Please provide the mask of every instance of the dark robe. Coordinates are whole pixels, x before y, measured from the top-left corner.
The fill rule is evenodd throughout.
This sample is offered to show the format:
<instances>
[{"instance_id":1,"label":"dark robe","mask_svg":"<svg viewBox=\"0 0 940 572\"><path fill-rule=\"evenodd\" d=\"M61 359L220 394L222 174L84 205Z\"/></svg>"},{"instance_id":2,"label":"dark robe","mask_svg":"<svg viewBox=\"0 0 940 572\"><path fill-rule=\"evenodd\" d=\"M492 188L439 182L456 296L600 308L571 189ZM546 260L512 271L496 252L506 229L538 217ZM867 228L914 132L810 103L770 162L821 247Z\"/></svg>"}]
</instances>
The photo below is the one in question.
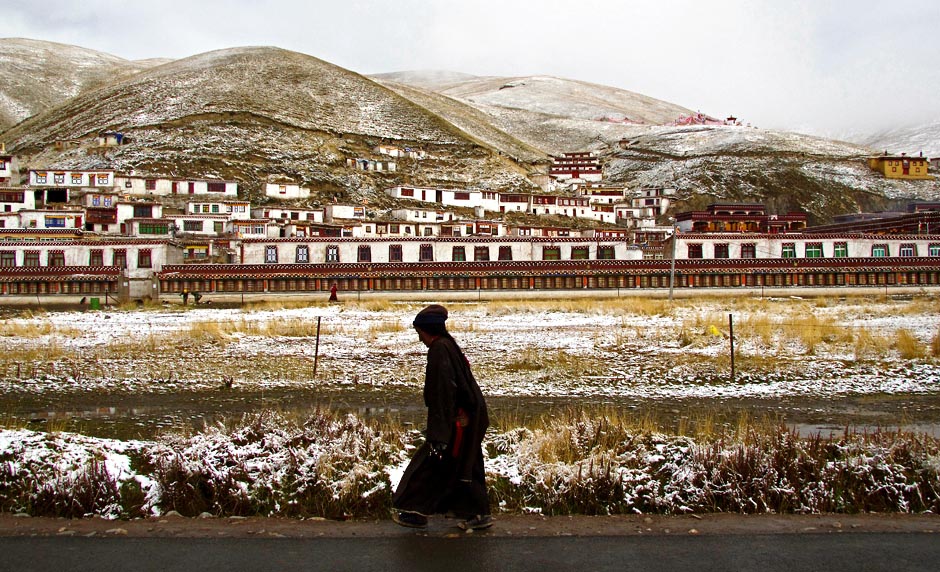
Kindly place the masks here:
<instances>
[{"instance_id":1,"label":"dark robe","mask_svg":"<svg viewBox=\"0 0 940 572\"><path fill-rule=\"evenodd\" d=\"M433 341L429 347L424 390L424 400L428 410L425 443L418 449L405 471L393 498L393 505L397 510L415 512L426 515L450 512L462 519L490 513L485 481L482 441L489 422L486 405L481 391L462 352L451 337L441 336ZM448 444L442 459L433 458L429 453L431 442Z\"/></svg>"}]
</instances>

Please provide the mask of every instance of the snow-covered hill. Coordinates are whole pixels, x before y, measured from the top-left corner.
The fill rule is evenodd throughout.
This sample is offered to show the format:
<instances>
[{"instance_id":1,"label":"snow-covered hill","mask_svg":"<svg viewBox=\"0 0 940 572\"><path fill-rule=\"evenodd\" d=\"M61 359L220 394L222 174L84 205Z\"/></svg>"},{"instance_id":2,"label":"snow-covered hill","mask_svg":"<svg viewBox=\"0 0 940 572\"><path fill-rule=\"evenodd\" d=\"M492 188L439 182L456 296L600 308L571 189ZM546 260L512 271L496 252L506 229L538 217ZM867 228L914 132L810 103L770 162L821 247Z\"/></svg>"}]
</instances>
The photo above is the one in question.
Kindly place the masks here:
<instances>
[{"instance_id":1,"label":"snow-covered hill","mask_svg":"<svg viewBox=\"0 0 940 572\"><path fill-rule=\"evenodd\" d=\"M545 76L506 78L480 77L454 72L405 72L366 77L305 54L269 47L231 48L175 61L132 62L76 47L29 40L0 40L0 109L20 123L0 134L8 149L20 156L22 168L106 168L170 176L215 177L238 180L252 199L268 175L284 175L314 190L315 202L336 198L363 199L374 205L388 203L382 189L400 184L534 191L532 174L546 174L551 155L593 149L601 158L607 182L634 187L676 187L675 209L699 208L714 201L763 202L773 213L807 209L813 222L827 222L838 213L899 208L910 200L940 200L940 182L892 182L866 168L865 157L888 145L870 143L874 148L781 131L768 131L739 126L675 126L670 124L692 110L621 89ZM363 172L347 166L347 158L379 158L374 148L382 143L422 148L428 159L399 159L397 172ZM94 149L94 138L102 129L123 131L131 144L109 149ZM909 136L896 150L915 152Z\"/></svg>"},{"instance_id":2,"label":"snow-covered hill","mask_svg":"<svg viewBox=\"0 0 940 572\"><path fill-rule=\"evenodd\" d=\"M83 92L166 62L164 60L130 61L108 54L75 46L18 38L2 38L0 42L0 132L31 116L51 108Z\"/></svg>"},{"instance_id":3,"label":"snow-covered hill","mask_svg":"<svg viewBox=\"0 0 940 572\"><path fill-rule=\"evenodd\" d=\"M940 157L940 120L914 126L901 127L872 134L859 135L852 139L881 152L887 151L893 154L907 153L909 155L916 155L920 153L931 158Z\"/></svg>"},{"instance_id":4,"label":"snow-covered hill","mask_svg":"<svg viewBox=\"0 0 940 572\"><path fill-rule=\"evenodd\" d=\"M525 170L424 108L359 75L310 56L275 48L222 49L169 63L70 99L64 104L24 122L3 134L8 146L36 166L109 167L173 175L216 176L257 183L270 174L285 174L332 195L349 191L370 194L382 186L393 186L398 180L394 174L365 173L347 168L345 159L373 155L373 146L386 141L425 149L432 158L409 167L409 177L426 183L507 187L527 186ZM104 156L87 151L97 132L105 129L123 131L131 144L109 150ZM53 149L54 141L75 141L73 148L62 153Z\"/></svg>"},{"instance_id":5,"label":"snow-covered hill","mask_svg":"<svg viewBox=\"0 0 940 572\"><path fill-rule=\"evenodd\" d=\"M372 77L393 89L400 90L399 85L407 85L414 89L434 92L473 107L489 116L495 126L534 147L556 156L566 151L601 148L605 142L616 141L632 132L629 128L636 125L657 125L671 123L681 116L691 114L690 110L673 104L617 88L548 76L516 77L480 77L443 71L385 73Z\"/></svg>"}]
</instances>

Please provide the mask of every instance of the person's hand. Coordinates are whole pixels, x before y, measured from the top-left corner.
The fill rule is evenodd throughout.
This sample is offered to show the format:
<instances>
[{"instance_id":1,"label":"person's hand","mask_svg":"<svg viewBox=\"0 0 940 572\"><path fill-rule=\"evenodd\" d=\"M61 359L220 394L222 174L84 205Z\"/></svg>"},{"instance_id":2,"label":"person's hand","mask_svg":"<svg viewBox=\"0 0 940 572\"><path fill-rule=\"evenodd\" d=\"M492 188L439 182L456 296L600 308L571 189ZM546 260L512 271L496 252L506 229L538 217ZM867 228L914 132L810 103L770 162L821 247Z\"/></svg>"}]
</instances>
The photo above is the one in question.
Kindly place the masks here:
<instances>
[{"instance_id":1,"label":"person's hand","mask_svg":"<svg viewBox=\"0 0 940 572\"><path fill-rule=\"evenodd\" d=\"M442 460L447 447L447 443L437 442L429 442L429 457L435 460Z\"/></svg>"}]
</instances>

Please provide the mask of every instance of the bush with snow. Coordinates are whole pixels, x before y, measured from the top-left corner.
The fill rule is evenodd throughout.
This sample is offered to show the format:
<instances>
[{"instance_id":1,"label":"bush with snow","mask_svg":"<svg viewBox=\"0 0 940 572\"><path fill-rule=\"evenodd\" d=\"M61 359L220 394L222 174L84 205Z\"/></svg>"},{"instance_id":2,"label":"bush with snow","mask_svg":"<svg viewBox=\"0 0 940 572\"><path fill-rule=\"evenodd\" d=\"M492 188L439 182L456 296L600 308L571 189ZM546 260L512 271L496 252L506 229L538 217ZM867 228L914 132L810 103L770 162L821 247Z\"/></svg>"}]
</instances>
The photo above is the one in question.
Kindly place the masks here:
<instances>
[{"instance_id":1,"label":"bush with snow","mask_svg":"<svg viewBox=\"0 0 940 572\"><path fill-rule=\"evenodd\" d=\"M785 428L749 428L706 437L672 436L630 426L616 419L582 416L550 422L541 427L491 431L485 444L492 503L505 512L539 512L547 514L703 513L714 512L765 513L940 512L940 441L928 436L902 432L848 433L841 436L800 438ZM250 415L232 427L216 426L191 436L169 436L157 441L120 442L72 434L0 430L0 510L46 516L128 518L176 511L193 517L199 514L345 518L383 517L388 514L394 482L420 435L370 426L356 416L319 412L300 423L275 412Z\"/></svg>"}]
</instances>

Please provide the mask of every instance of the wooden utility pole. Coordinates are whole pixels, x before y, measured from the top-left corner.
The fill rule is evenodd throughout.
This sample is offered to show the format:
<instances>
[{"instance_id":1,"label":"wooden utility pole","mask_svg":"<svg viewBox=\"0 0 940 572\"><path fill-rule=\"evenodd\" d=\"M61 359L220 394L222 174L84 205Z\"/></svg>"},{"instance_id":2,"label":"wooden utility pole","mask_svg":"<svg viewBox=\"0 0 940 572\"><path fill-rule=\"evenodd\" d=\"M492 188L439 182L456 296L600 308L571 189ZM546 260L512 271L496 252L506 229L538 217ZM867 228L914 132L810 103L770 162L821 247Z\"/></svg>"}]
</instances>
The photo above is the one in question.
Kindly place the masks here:
<instances>
[{"instance_id":1,"label":"wooden utility pole","mask_svg":"<svg viewBox=\"0 0 940 572\"><path fill-rule=\"evenodd\" d=\"M729 327L730 349L731 377L731 383L733 384L735 380L735 373L734 350L734 339L733 322L733 318L732 314L729 314Z\"/></svg>"},{"instance_id":2,"label":"wooden utility pole","mask_svg":"<svg viewBox=\"0 0 940 572\"><path fill-rule=\"evenodd\" d=\"M318 361L318 353L320 337L321 320L321 316L317 316L317 321L316 340L315 347L315 355L313 373L313 377L315 378L317 373Z\"/></svg>"}]
</instances>

